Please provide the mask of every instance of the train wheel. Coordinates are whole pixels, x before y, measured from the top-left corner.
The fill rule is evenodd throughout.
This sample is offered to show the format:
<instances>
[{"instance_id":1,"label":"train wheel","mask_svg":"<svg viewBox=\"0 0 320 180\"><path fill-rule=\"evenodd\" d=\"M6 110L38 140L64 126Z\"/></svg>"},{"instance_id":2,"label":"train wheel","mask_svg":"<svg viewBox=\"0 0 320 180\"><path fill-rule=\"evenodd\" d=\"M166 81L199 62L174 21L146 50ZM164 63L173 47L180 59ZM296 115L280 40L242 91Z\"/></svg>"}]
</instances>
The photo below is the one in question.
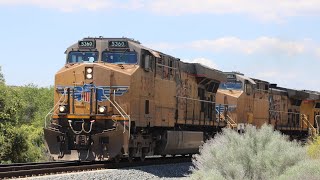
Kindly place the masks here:
<instances>
[{"instance_id":1,"label":"train wheel","mask_svg":"<svg viewBox=\"0 0 320 180\"><path fill-rule=\"evenodd\" d=\"M116 155L118 156L114 157L114 161L115 163L119 163L121 159L120 155Z\"/></svg>"},{"instance_id":2,"label":"train wheel","mask_svg":"<svg viewBox=\"0 0 320 180\"><path fill-rule=\"evenodd\" d=\"M133 156L134 152L134 148L129 148L128 159L128 160L130 163L133 162L134 158Z\"/></svg>"},{"instance_id":3,"label":"train wheel","mask_svg":"<svg viewBox=\"0 0 320 180\"><path fill-rule=\"evenodd\" d=\"M134 159L131 155L130 157L129 155L128 160L131 164L132 163Z\"/></svg>"},{"instance_id":4,"label":"train wheel","mask_svg":"<svg viewBox=\"0 0 320 180\"><path fill-rule=\"evenodd\" d=\"M143 148L142 151L140 158L140 159L142 163L145 159L147 152L147 148Z\"/></svg>"},{"instance_id":5,"label":"train wheel","mask_svg":"<svg viewBox=\"0 0 320 180\"><path fill-rule=\"evenodd\" d=\"M145 157L146 157L145 153L142 153L140 157L140 161L143 162L145 161Z\"/></svg>"}]
</instances>

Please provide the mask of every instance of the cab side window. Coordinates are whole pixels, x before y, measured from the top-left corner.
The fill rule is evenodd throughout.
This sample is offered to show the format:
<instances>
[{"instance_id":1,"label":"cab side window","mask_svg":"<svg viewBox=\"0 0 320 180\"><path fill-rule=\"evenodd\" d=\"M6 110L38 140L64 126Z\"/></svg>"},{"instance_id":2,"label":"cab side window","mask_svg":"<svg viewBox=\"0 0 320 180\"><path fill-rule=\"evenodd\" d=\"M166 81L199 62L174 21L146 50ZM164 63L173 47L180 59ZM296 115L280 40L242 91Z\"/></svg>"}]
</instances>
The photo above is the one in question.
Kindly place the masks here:
<instances>
[{"instance_id":1,"label":"cab side window","mask_svg":"<svg viewBox=\"0 0 320 180\"><path fill-rule=\"evenodd\" d=\"M246 79L245 84L245 90L247 95L253 94L252 93L253 89L252 84L250 84Z\"/></svg>"}]
</instances>

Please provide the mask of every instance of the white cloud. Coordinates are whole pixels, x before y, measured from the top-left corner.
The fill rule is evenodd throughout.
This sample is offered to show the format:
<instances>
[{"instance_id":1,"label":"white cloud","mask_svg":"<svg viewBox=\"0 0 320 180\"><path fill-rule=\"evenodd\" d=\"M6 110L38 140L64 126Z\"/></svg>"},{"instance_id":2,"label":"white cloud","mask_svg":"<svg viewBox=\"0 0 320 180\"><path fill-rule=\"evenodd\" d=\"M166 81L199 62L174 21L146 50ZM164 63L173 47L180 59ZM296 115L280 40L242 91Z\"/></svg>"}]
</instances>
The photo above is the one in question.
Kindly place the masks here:
<instances>
[{"instance_id":1,"label":"white cloud","mask_svg":"<svg viewBox=\"0 0 320 180\"><path fill-rule=\"evenodd\" d=\"M237 53L250 55L253 54L274 54L278 55L280 54L290 56L306 53L310 53L315 54L320 50L316 50L320 45L318 45L311 40L307 39L296 41L288 40L284 40L272 37L259 37L255 39L248 40L230 36L228 37L222 37L217 39L207 40L198 40L179 44L175 43L158 43L148 44L155 49L159 49L163 51L167 50L182 49L189 49L201 51L206 51L218 53L220 52L229 53Z\"/></svg>"},{"instance_id":2,"label":"white cloud","mask_svg":"<svg viewBox=\"0 0 320 180\"><path fill-rule=\"evenodd\" d=\"M214 61L209 59L203 58L197 58L190 60L186 59L182 61L193 63L197 63L201 64L210 68L217 69L218 69L218 66L213 62Z\"/></svg>"},{"instance_id":3,"label":"white cloud","mask_svg":"<svg viewBox=\"0 0 320 180\"><path fill-rule=\"evenodd\" d=\"M0 0L0 5L31 5L40 7L58 9L62 11L76 11L81 9L94 10L100 10L109 8L122 8L126 9L147 11L161 15L173 15L196 14L243 14L252 17L265 20L274 20L279 21L286 17L297 16L320 15L320 0L239 0L204 0L200 1L194 0L155 0L151 1L147 0L126 0L121 2L114 0L66 0L68 1L60 0Z\"/></svg>"},{"instance_id":4,"label":"white cloud","mask_svg":"<svg viewBox=\"0 0 320 180\"><path fill-rule=\"evenodd\" d=\"M268 37L260 37L256 39L252 40L244 40L234 37L224 37L219 39L211 40L206 40L194 41L189 45L193 48L203 50L212 50L216 52L227 51L232 51L247 54L257 53L262 52L277 52L284 53L289 55L298 54L304 52L305 48L304 42L285 41L276 38Z\"/></svg>"},{"instance_id":5,"label":"white cloud","mask_svg":"<svg viewBox=\"0 0 320 180\"><path fill-rule=\"evenodd\" d=\"M318 49L317 47L316 54L320 59L320 46Z\"/></svg>"},{"instance_id":6,"label":"white cloud","mask_svg":"<svg viewBox=\"0 0 320 180\"><path fill-rule=\"evenodd\" d=\"M0 5L29 5L38 7L43 8L57 9L61 11L68 12L76 11L84 9L87 10L94 11L102 9L110 8L115 7L120 7L114 1L110 0L0 0Z\"/></svg>"},{"instance_id":7,"label":"white cloud","mask_svg":"<svg viewBox=\"0 0 320 180\"><path fill-rule=\"evenodd\" d=\"M278 20L284 17L296 16L315 15L319 15L320 5L320 1L316 0L280 0L282 1L274 0L211 0L200 1L192 0L162 0L160 1L153 1L149 5L154 12L161 14L177 15L186 14L204 14L202 13L211 14L244 14L253 17L266 20Z\"/></svg>"},{"instance_id":8,"label":"white cloud","mask_svg":"<svg viewBox=\"0 0 320 180\"><path fill-rule=\"evenodd\" d=\"M292 80L296 78L297 76L297 74L295 73L290 73L282 71L271 70L271 71L258 72L254 75L258 78L265 79L271 79L278 80L276 79L288 80Z\"/></svg>"}]
</instances>

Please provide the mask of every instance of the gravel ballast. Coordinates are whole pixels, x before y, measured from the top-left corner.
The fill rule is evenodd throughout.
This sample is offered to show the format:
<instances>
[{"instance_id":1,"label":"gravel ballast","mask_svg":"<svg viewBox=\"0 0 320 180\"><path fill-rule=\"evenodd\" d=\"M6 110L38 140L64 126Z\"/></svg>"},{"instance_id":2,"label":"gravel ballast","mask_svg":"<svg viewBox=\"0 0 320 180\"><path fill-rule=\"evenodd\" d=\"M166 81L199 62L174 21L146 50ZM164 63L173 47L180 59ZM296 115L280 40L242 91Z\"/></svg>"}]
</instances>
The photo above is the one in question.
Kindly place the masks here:
<instances>
[{"instance_id":1,"label":"gravel ballast","mask_svg":"<svg viewBox=\"0 0 320 180\"><path fill-rule=\"evenodd\" d=\"M97 179L95 180L102 179L112 180L133 179L139 180L154 179L187 179L187 175L191 173L189 170L192 165L191 161L190 163L169 164L163 165L144 166L131 168L117 169L109 169L99 170L80 172L76 172L65 174L60 174L44 176L25 178L28 179L35 179L40 180L44 179L49 180L60 180L83 179Z\"/></svg>"}]
</instances>

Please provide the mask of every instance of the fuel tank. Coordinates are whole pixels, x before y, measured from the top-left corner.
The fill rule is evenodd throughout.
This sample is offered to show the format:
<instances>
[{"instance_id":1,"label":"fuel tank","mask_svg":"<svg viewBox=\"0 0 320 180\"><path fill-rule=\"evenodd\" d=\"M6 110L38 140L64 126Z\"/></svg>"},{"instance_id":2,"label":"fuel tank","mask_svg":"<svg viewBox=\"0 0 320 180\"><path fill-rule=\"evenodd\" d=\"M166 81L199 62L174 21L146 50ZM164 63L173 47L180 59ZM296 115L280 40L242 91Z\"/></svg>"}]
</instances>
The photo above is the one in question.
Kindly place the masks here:
<instances>
[{"instance_id":1,"label":"fuel tank","mask_svg":"<svg viewBox=\"0 0 320 180\"><path fill-rule=\"evenodd\" d=\"M198 153L199 149L199 148L203 143L203 132L191 131L166 131L162 138L162 142L158 150L159 150L159 154L191 154Z\"/></svg>"}]
</instances>

